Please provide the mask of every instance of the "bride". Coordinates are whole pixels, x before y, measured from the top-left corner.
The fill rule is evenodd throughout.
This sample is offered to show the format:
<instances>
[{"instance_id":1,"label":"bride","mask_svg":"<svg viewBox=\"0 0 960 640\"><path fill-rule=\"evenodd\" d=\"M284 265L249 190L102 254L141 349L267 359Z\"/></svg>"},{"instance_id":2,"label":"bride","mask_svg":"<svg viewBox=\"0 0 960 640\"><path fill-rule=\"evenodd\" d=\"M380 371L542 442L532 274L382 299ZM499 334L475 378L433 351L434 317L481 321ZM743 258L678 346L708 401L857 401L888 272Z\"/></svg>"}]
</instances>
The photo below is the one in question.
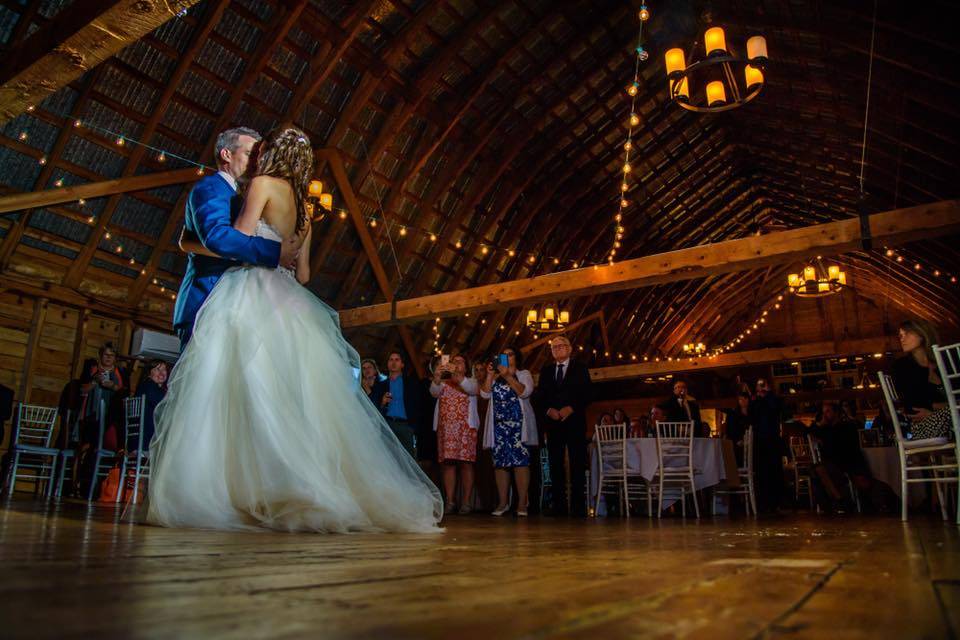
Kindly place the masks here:
<instances>
[{"instance_id":1,"label":"bride","mask_svg":"<svg viewBox=\"0 0 960 640\"><path fill-rule=\"evenodd\" d=\"M275 130L260 145L255 174L234 227L245 233L282 241L295 233L306 237L296 271L241 265L225 272L199 313L191 339L172 374L167 397L156 409L156 435L152 444L147 521L164 526L221 529L266 529L335 532L360 531L437 532L443 508L439 492L399 443L354 376L361 359L340 333L338 314L302 286L309 274L310 229L304 202L314 159L309 141L301 131L290 127Z\"/></svg>"}]
</instances>

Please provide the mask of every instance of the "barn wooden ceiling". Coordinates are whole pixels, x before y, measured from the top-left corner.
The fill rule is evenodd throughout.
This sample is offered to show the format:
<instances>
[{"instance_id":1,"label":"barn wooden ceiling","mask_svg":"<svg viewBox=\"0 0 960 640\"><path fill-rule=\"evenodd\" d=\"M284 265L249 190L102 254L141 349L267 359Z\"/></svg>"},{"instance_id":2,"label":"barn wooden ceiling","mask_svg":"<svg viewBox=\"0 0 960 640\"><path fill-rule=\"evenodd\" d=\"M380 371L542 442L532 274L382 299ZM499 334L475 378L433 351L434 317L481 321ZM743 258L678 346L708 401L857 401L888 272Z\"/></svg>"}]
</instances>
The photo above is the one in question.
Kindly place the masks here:
<instances>
[{"instance_id":1,"label":"barn wooden ceiling","mask_svg":"<svg viewBox=\"0 0 960 640\"><path fill-rule=\"evenodd\" d=\"M208 160L214 137L225 126L241 123L264 131L290 119L307 131L315 146L339 149L364 214L436 233L436 243L421 233L389 234L383 223L370 230L397 297L404 298L532 275L603 260L608 248L629 105L623 88L631 78L639 2L520 0L277 0L203 0L5 125L0 132L0 187L9 194L183 167L74 123L78 118L197 161ZM719 0L708 5L687 0L649 0L653 16L643 31L651 57L642 67L635 168L621 259L856 215L873 4L854 0ZM944 17L951 3L934 1L911 6L879 0L864 181L871 212L958 197L960 49ZM115 297L129 306L164 313L185 264L176 246L185 188L176 186L2 216L0 268ZM612 342L625 352L675 354L685 340L725 344L783 287L790 265L568 301L577 317L603 308ZM759 31L767 37L772 61L763 95L748 106L720 115L696 115L669 105L661 55L669 46L685 46L702 31L705 11L726 28L729 43ZM840 257L860 295L957 328L958 287L942 274L960 272L960 252L949 238L902 247L903 263L885 256L882 248ZM316 276L309 286L337 308L383 300L355 229L333 215L315 228ZM443 321L443 344L481 351L517 339L525 309ZM9 55L71 4L57 0L0 0L0 41ZM395 330L377 329L351 335L362 351L376 352L397 339ZM427 325L419 332L423 354L431 350L433 333ZM482 244L514 249L518 255L480 251ZM317 175L330 181L323 161Z\"/></svg>"}]
</instances>

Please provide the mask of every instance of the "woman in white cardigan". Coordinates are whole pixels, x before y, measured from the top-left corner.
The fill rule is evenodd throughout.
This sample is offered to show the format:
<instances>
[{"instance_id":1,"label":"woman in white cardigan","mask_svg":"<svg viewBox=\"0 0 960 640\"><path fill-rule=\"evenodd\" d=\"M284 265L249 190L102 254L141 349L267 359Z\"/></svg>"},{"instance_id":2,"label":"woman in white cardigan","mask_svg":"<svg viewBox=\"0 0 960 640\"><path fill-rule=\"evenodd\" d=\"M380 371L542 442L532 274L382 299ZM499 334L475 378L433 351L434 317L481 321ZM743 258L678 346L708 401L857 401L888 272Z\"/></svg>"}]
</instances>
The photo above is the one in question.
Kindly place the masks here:
<instances>
[{"instance_id":1,"label":"woman in white cardigan","mask_svg":"<svg viewBox=\"0 0 960 640\"><path fill-rule=\"evenodd\" d=\"M537 446L537 431L534 410L529 399L535 388L532 376L528 370L520 369L520 355L513 349L506 349L508 366L488 364L488 373L481 387L481 396L491 399L486 416L483 444L485 449L493 449L496 482L499 496L499 505L492 515L503 516L510 508L508 497L511 469L513 472L518 491L517 516L527 517L529 498L529 474L530 455L528 446Z\"/></svg>"},{"instance_id":2,"label":"woman in white cardigan","mask_svg":"<svg viewBox=\"0 0 960 640\"><path fill-rule=\"evenodd\" d=\"M437 434L438 460L443 469L443 481L446 497L445 514L453 513L456 500L457 473L459 469L461 484L460 514L471 513L474 482L474 467L477 451L477 433L479 426L477 403L478 384L474 379L465 375L469 369L465 358L459 354L451 357L448 365L442 365L436 368L430 388L431 394L438 399L434 413L434 430Z\"/></svg>"}]
</instances>

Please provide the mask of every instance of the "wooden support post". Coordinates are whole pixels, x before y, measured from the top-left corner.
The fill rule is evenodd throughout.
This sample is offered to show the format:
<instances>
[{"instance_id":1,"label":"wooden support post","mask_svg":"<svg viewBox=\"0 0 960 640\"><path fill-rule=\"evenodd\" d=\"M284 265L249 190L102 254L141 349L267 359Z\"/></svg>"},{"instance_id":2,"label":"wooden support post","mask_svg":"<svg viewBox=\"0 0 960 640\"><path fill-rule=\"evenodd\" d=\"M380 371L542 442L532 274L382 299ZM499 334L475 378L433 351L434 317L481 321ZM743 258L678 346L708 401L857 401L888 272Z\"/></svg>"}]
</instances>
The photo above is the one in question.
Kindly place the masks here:
<instances>
[{"instance_id":1,"label":"wooden support post","mask_svg":"<svg viewBox=\"0 0 960 640\"><path fill-rule=\"evenodd\" d=\"M83 373L81 368L83 357L83 347L86 341L87 331L90 315L90 310L86 308L79 310L76 330L74 336L74 341L72 357L71 376L78 377Z\"/></svg>"},{"instance_id":2,"label":"wooden support post","mask_svg":"<svg viewBox=\"0 0 960 640\"><path fill-rule=\"evenodd\" d=\"M32 387L33 376L35 365L37 348L42 332L48 304L48 298L35 298L31 327L24 359L20 384L19 395L22 402L29 403Z\"/></svg>"},{"instance_id":3,"label":"wooden support post","mask_svg":"<svg viewBox=\"0 0 960 640\"><path fill-rule=\"evenodd\" d=\"M326 162L330 168L340 192L343 196L352 222L358 234L371 266L382 294L386 298L388 308L394 297L394 293L390 287L390 283L371 237L355 194L346 173L342 158L338 150L332 149L323 149L318 152L318 159ZM411 335L408 327L400 326L398 330L408 356L412 361L418 377L423 378L425 374L421 359L421 354L417 349Z\"/></svg>"}]
</instances>

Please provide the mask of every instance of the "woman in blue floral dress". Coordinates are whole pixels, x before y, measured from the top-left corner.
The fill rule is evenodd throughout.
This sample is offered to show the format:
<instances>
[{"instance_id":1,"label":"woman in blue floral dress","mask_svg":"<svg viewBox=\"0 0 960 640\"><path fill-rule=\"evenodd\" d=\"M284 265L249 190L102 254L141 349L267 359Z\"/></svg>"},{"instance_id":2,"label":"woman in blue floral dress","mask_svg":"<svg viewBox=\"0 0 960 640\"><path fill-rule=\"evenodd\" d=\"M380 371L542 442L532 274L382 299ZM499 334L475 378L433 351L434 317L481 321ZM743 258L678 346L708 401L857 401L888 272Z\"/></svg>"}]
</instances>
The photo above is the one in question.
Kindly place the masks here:
<instances>
[{"instance_id":1,"label":"woman in blue floral dress","mask_svg":"<svg viewBox=\"0 0 960 640\"><path fill-rule=\"evenodd\" d=\"M481 397L492 399L487 412L483 440L484 449L493 449L496 482L499 496L498 506L492 515L501 516L511 509L508 497L512 470L516 482L518 498L517 505L517 516L527 516L530 456L528 446L537 446L537 433L534 412L529 399L535 387L532 376L528 370L518 370L520 366L519 353L513 349L506 349L503 353L507 356L508 366L489 364L487 377L481 388Z\"/></svg>"}]
</instances>

